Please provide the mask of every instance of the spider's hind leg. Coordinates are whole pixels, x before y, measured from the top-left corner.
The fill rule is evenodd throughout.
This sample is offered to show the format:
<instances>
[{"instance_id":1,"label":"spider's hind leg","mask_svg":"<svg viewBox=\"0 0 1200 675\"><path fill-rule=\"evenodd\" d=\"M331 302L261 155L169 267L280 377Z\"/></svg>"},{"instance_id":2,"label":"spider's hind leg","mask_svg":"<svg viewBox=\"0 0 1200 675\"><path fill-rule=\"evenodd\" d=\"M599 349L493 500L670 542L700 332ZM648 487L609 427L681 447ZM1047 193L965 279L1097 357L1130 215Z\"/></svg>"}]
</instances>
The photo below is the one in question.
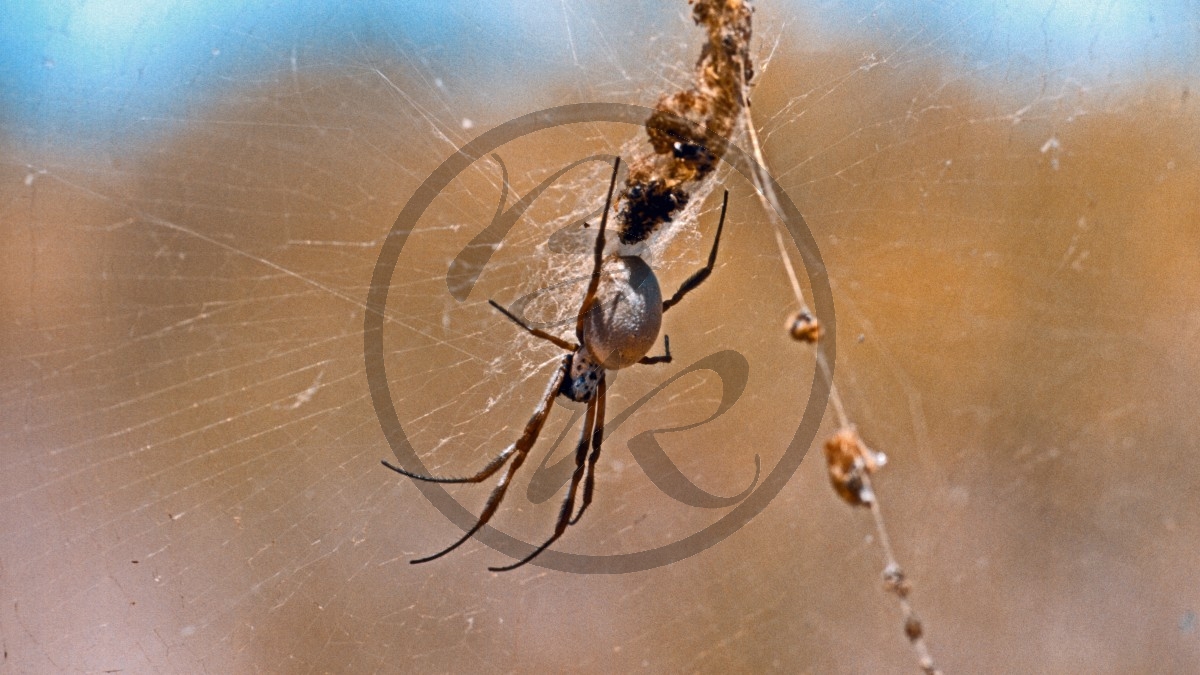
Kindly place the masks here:
<instances>
[{"instance_id":1,"label":"spider's hind leg","mask_svg":"<svg viewBox=\"0 0 1200 675\"><path fill-rule=\"evenodd\" d=\"M664 313L682 300L687 293L701 285L710 275L714 268L721 236L725 220L729 194L727 189L724 194L721 213L715 238L706 265L695 273L685 281L672 297L663 303L663 309Z\"/></svg>"},{"instance_id":2,"label":"spider's hind leg","mask_svg":"<svg viewBox=\"0 0 1200 675\"><path fill-rule=\"evenodd\" d=\"M583 344L583 329L585 318L596 301L603 261L603 254L608 214L612 205L614 191L620 164L619 155L614 162L612 175L608 189L605 203L595 241L593 252L594 256L592 273L586 293L577 315L576 326L576 337L579 342Z\"/></svg>"},{"instance_id":3,"label":"spider's hind leg","mask_svg":"<svg viewBox=\"0 0 1200 675\"><path fill-rule=\"evenodd\" d=\"M664 354L652 357L648 356L641 358L638 363L646 365L653 365L663 363L668 364L672 362L673 358L670 351L669 336L664 334Z\"/></svg>"}]
</instances>

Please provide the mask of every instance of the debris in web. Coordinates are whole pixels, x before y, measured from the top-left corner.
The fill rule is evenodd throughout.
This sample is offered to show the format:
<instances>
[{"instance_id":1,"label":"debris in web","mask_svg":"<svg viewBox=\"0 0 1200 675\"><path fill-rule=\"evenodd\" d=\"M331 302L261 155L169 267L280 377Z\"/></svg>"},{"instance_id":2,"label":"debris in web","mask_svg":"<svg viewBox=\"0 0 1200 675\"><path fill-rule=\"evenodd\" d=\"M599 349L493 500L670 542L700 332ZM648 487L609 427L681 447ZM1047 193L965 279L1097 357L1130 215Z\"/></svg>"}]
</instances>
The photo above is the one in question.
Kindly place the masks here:
<instances>
[{"instance_id":1,"label":"debris in web","mask_svg":"<svg viewBox=\"0 0 1200 675\"><path fill-rule=\"evenodd\" d=\"M790 335L797 341L817 346L816 357L819 371L827 381L839 429L824 445L829 478L834 491L851 506L864 506L870 509L885 560L883 575L884 589L897 597L902 610L904 632L916 653L919 667L928 675L940 674L925 641L924 627L909 600L912 587L896 558L886 528L877 496L871 482L871 475L886 464L886 455L870 448L861 438L846 414L844 405L833 381L825 355L818 345L822 333L820 324L814 317L805 300L776 222L776 241L782 261L801 309L794 316L788 327ZM763 190L770 191L770 184L763 182L757 186L765 202L776 202L774 194L765 195ZM762 160L748 115L746 121L751 138L755 138L755 147L760 165ZM765 209L771 214L778 213L764 202Z\"/></svg>"},{"instance_id":2,"label":"debris in web","mask_svg":"<svg viewBox=\"0 0 1200 675\"><path fill-rule=\"evenodd\" d=\"M787 329L794 340L816 346L818 365L827 380L840 429L825 445L829 474L834 490L850 505L870 507L885 556L885 588L898 597L904 616L904 632L917 654L919 666L927 674L939 673L926 645L923 626L908 600L911 586L895 558L869 476L885 464L886 456L867 447L851 424L833 382L830 369L819 346L824 328L807 304L783 244L779 223L780 203L765 173L765 161L749 111L749 89L754 74L750 51L752 8L743 0L692 0L695 23L706 27L708 39L702 49L692 88L661 97L646 126L653 153L635 155L620 200L617 228L622 246L635 247L655 235L663 224L672 222L726 153L729 136L740 128L749 140L754 157L753 182L774 225L781 257L800 308L789 322Z\"/></svg>"},{"instance_id":3,"label":"debris in web","mask_svg":"<svg viewBox=\"0 0 1200 675\"><path fill-rule=\"evenodd\" d=\"M752 9L745 0L692 0L694 21L706 29L707 38L696 65L694 81L689 89L661 96L645 126L653 152L640 154L631 161L625 185L621 193L617 225L619 240L625 247L640 244L655 234L664 223L670 222L698 191L696 187L710 175L726 152L729 136L735 129L745 104L744 84L753 77L753 66L749 55Z\"/></svg>"},{"instance_id":4,"label":"debris in web","mask_svg":"<svg viewBox=\"0 0 1200 675\"><path fill-rule=\"evenodd\" d=\"M829 477L834 490L844 501L853 506L869 506L876 500L869 483L869 476L886 463L886 455L872 450L863 443L856 430L851 426L844 426L825 443L825 453Z\"/></svg>"},{"instance_id":5,"label":"debris in web","mask_svg":"<svg viewBox=\"0 0 1200 675\"><path fill-rule=\"evenodd\" d=\"M616 208L614 223L621 255L636 255L652 263L680 232L694 222L715 183L713 179L748 103L745 85L755 74L749 48L752 32L753 6L746 0L690 0L693 21L705 30L705 38L690 81L681 90L662 94L644 125L649 143L641 140L626 143L619 154L628 158L626 176L615 198ZM577 254L591 238L570 225L588 226L588 218L599 215L589 207L580 207L548 226L557 230L546 244L543 263L547 268L535 277L542 280L562 277L563 267L577 264ZM538 291L529 312L542 317L570 317L579 298L568 293ZM576 280L548 283L551 288L569 287L581 292ZM525 364L528 375L540 364ZM551 254L566 253L569 260ZM570 322L561 318L561 326Z\"/></svg>"}]
</instances>

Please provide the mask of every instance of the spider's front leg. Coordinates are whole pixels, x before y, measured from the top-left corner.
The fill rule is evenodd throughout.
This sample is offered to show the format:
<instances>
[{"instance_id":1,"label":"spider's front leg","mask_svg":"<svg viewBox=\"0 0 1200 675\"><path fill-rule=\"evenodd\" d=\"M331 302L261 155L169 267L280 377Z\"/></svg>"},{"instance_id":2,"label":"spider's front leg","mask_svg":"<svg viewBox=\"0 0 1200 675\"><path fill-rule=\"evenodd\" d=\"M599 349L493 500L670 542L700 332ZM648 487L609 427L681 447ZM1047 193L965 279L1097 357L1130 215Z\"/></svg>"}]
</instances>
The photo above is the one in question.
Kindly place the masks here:
<instances>
[{"instance_id":1,"label":"spider's front leg","mask_svg":"<svg viewBox=\"0 0 1200 675\"><path fill-rule=\"evenodd\" d=\"M548 418L553 400L558 394L569 369L570 359L569 354L555 372L539 406L529 420L521 437L475 475L464 478L440 478L412 473L391 464L384 460L383 464L396 472L420 480L443 483L470 483L481 482L494 473L511 457L513 462L495 487L475 525L468 530L462 537L445 549L432 555L409 561L413 564L424 563L438 558L452 551L467 541L493 517L503 499L514 475L524 462Z\"/></svg>"},{"instance_id":2,"label":"spider's front leg","mask_svg":"<svg viewBox=\"0 0 1200 675\"><path fill-rule=\"evenodd\" d=\"M594 478L595 468L600 454L604 433L606 393L606 379L601 375L596 396L596 423L591 438L592 451L588 461L581 505L575 516L569 522L570 526L576 524L592 501L595 480Z\"/></svg>"},{"instance_id":3,"label":"spider's front leg","mask_svg":"<svg viewBox=\"0 0 1200 675\"><path fill-rule=\"evenodd\" d=\"M598 408L602 416L602 400L604 384L604 377L602 373L599 377L597 394L588 399L586 412L575 454L575 469L567 493L561 506L554 532L550 537L521 560L509 565L487 568L492 571L509 571L524 565L539 555L563 534L568 526L573 522L571 518L574 508L575 497L585 471L585 461L590 440L596 445L593 454L593 461L598 458L599 442L593 431L596 426ZM585 487L585 500L587 491Z\"/></svg>"}]
</instances>

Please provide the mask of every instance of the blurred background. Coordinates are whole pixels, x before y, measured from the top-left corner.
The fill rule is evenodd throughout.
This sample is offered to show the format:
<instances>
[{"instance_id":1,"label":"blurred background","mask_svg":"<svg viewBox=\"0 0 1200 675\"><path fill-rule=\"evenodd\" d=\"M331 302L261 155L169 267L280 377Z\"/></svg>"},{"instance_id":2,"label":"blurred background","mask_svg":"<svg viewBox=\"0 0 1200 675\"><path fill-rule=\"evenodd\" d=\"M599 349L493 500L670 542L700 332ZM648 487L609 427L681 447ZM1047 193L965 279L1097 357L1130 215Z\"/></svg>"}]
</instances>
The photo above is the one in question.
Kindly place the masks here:
<instances>
[{"instance_id":1,"label":"blurred background","mask_svg":"<svg viewBox=\"0 0 1200 675\"><path fill-rule=\"evenodd\" d=\"M395 217L423 179L461 144L516 115L567 102L610 101L643 104L688 85L701 38L684 3L395 3L390 9L332 2L268 4L85 1L5 3L0 31L0 558L0 672L353 672L382 671L915 672L895 602L881 590L882 561L867 512L849 509L829 490L818 442L787 486L757 518L713 548L664 568L620 575L577 575L531 566L498 575L485 569L510 559L474 540L435 563L408 565L462 534L409 482L378 465L392 455L372 409L363 368L363 313L373 265ZM862 436L892 460L875 483L934 655L947 672L1193 672L1200 661L1200 496L1193 386L1200 380L1200 115L1197 108L1200 14L1195 2L761 2L756 15L754 117L770 168L808 220L833 283L837 315L836 381ZM503 186L499 161L481 160L454 182L414 229L392 278L385 343L396 411L429 470L464 475L518 436L560 354L520 336L489 308L576 275L587 257L547 248L550 237L603 199L603 169L570 172L520 220L464 302L447 292L448 263L490 222ZM610 418L693 361L725 348L745 355L751 376L739 403L710 424L659 438L680 471L712 494L735 495L751 482L755 454L771 469L793 435L813 375L812 354L782 330L795 306L766 215L741 176L723 178L734 195L717 271L665 320L676 363L621 372L610 389ZM632 434L704 420L720 401L720 380L703 371L681 379L611 432L599 465L596 503L554 548L593 555L635 552L681 540L727 512L682 506L658 491L629 454ZM632 126L579 124L499 149L515 200L571 161L641 140ZM549 535L560 499L530 477L569 454L574 408L559 404L493 525L529 542ZM664 287L673 290L706 256L718 205L715 201L654 260ZM465 508L478 513L490 486L454 488ZM561 316L571 295L533 309Z\"/></svg>"}]
</instances>

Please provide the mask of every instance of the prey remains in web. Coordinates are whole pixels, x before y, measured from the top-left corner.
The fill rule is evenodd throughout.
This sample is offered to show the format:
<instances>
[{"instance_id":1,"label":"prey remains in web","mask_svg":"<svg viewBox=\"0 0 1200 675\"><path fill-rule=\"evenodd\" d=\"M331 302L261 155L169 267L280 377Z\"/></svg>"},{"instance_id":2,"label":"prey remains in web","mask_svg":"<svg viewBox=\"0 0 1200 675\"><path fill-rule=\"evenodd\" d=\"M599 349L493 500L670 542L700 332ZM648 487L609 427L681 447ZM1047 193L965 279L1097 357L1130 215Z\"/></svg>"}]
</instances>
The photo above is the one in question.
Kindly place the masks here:
<instances>
[{"instance_id":1,"label":"prey remains in web","mask_svg":"<svg viewBox=\"0 0 1200 675\"><path fill-rule=\"evenodd\" d=\"M651 149L633 157L624 186L616 197L617 253L605 255L607 222L613 203L620 160L616 159L594 244L593 263L588 288L576 316L575 343L531 326L493 300L491 305L524 331L567 351L520 438L473 475L462 477L438 477L414 473L383 460L387 468L417 480L440 483L482 483L504 469L475 525L449 547L411 563L430 562L456 549L487 524L496 513L514 477L537 440L557 395L587 405L574 459L575 467L552 534L523 558L509 565L488 568L493 571L509 571L530 562L562 536L567 527L576 523L594 498L595 473L604 435L606 372L638 364L671 363L669 340L665 335L663 355L646 356L658 339L663 314L702 284L714 268L728 203L726 190L714 241L706 265L687 279L671 297L663 301L657 277L641 255L650 239L673 224L693 197L703 195L707 180L722 159L747 102L745 92L754 70L749 55L752 10L745 0L692 0L694 20L707 31L691 88L661 97L646 124ZM575 506L581 483L582 489L578 511Z\"/></svg>"}]
</instances>

